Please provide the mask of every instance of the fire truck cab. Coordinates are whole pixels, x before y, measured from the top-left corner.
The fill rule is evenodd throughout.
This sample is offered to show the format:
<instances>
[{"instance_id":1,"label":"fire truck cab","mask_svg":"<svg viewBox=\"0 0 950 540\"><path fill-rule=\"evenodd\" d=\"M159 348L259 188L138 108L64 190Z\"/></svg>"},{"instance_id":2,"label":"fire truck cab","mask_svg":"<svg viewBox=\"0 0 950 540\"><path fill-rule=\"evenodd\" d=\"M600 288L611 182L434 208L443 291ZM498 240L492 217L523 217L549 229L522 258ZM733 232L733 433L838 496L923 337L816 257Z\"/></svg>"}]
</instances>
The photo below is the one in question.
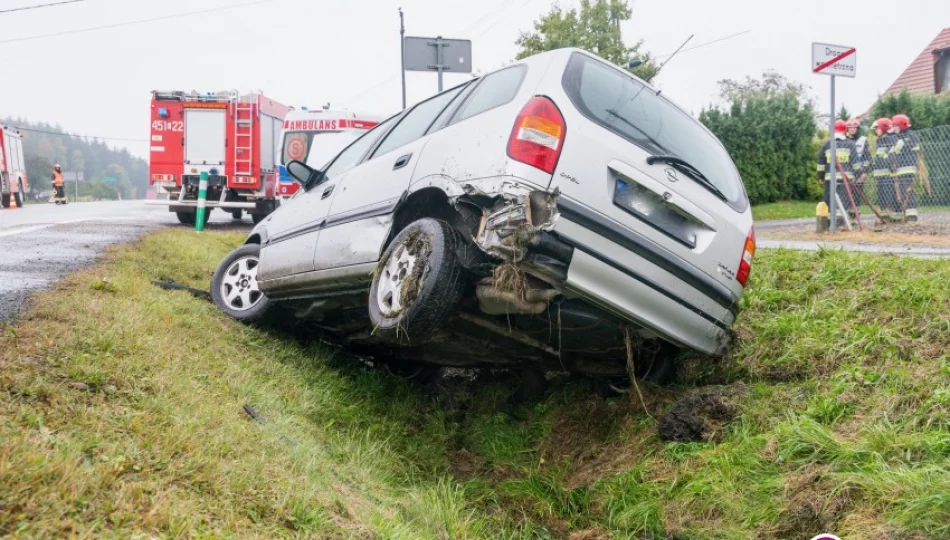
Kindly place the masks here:
<instances>
[{"instance_id":1,"label":"fire truck cab","mask_svg":"<svg viewBox=\"0 0 950 540\"><path fill-rule=\"evenodd\" d=\"M201 94L194 93L153 91L151 106L150 184L155 187L159 197L154 203L167 205L183 224L195 224L200 173L208 173L207 216L213 208L221 208L240 218L243 212L249 213L256 224L277 207L276 187L275 148L284 117L290 108L258 93L241 95L235 91Z\"/></svg>"},{"instance_id":2,"label":"fire truck cab","mask_svg":"<svg viewBox=\"0 0 950 540\"><path fill-rule=\"evenodd\" d=\"M22 136L17 129L4 126L0 126L0 204L4 208L10 208L10 199L12 193L16 207L22 207L29 187L23 150Z\"/></svg>"},{"instance_id":3,"label":"fire truck cab","mask_svg":"<svg viewBox=\"0 0 950 540\"><path fill-rule=\"evenodd\" d=\"M278 165L278 194L283 199L292 197L300 186L286 172L286 164L293 160L302 161L316 169L321 169L326 163L357 138L384 119L377 115L360 113L344 110L332 110L328 108L312 110L305 108L289 111L285 116L276 158Z\"/></svg>"}]
</instances>

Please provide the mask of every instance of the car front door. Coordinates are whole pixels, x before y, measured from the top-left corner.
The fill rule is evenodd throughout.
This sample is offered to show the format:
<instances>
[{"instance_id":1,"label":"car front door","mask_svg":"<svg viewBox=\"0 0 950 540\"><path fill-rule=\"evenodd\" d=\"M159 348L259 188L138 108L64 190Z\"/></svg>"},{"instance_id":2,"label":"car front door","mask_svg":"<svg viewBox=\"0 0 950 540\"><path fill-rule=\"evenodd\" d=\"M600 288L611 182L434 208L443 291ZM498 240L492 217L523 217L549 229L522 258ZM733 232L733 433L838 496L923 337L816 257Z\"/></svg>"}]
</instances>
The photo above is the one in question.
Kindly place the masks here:
<instances>
[{"instance_id":1,"label":"car front door","mask_svg":"<svg viewBox=\"0 0 950 540\"><path fill-rule=\"evenodd\" d=\"M382 245L390 232L391 220L387 219L409 186L416 165L429 138L425 135L436 119L467 85L461 85L418 104L400 118L399 122L384 137L366 161L347 172L335 196L319 239L313 263L315 270L321 270L374 262L378 259Z\"/></svg>"},{"instance_id":2,"label":"car front door","mask_svg":"<svg viewBox=\"0 0 950 540\"><path fill-rule=\"evenodd\" d=\"M328 166L324 172L324 180L298 194L266 219L267 242L262 246L259 272L261 281L270 281L314 270L313 257L321 230L324 226L336 191L349 169L361 159L393 122L392 118L375 127L342 151Z\"/></svg>"}]
</instances>

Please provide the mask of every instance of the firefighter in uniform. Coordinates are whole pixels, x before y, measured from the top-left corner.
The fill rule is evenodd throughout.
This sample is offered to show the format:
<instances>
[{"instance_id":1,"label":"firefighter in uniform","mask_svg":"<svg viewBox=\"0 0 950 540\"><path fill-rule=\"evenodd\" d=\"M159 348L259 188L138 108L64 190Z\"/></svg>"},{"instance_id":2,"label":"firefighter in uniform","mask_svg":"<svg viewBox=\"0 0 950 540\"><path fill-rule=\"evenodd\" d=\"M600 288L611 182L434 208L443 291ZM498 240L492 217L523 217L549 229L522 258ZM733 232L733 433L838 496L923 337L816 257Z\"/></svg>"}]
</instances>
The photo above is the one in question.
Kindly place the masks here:
<instances>
[{"instance_id":1,"label":"firefighter in uniform","mask_svg":"<svg viewBox=\"0 0 950 540\"><path fill-rule=\"evenodd\" d=\"M847 130L846 137L854 143L854 162L853 166L854 170L853 196L857 205L860 206L866 195L864 187L870 172L871 161L870 148L867 137L860 134L860 122L855 117L847 121ZM848 212L852 214L852 218L856 217L853 211Z\"/></svg>"},{"instance_id":2,"label":"firefighter in uniform","mask_svg":"<svg viewBox=\"0 0 950 540\"><path fill-rule=\"evenodd\" d=\"M847 125L844 120L837 120L834 125L837 161L841 166L848 181L853 183L854 179L855 143L846 137ZM835 162L830 153L830 139L820 147L817 159L818 180L824 185L824 200L830 209L831 205L830 181L826 182L825 177L829 173ZM836 187L837 195L842 204L851 213L855 211L851 206L847 190L844 184L844 179L838 177ZM840 176L840 171L836 170L838 175Z\"/></svg>"},{"instance_id":3,"label":"firefighter in uniform","mask_svg":"<svg viewBox=\"0 0 950 540\"><path fill-rule=\"evenodd\" d=\"M57 163L54 167L52 175L52 183L54 190L54 200L55 204L66 204L67 202L65 194L65 186L61 166Z\"/></svg>"},{"instance_id":4,"label":"firefighter in uniform","mask_svg":"<svg viewBox=\"0 0 950 540\"><path fill-rule=\"evenodd\" d=\"M920 141L915 131L911 129L910 119L906 115L898 114L892 118L896 140L891 152L894 158L895 174L895 187L897 191L897 199L909 222L915 222L919 220L916 197L914 189L918 174L918 166L920 147Z\"/></svg>"},{"instance_id":5,"label":"firefighter in uniform","mask_svg":"<svg viewBox=\"0 0 950 540\"><path fill-rule=\"evenodd\" d=\"M886 218L892 220L900 214L900 209L897 201L893 173L893 160L891 152L898 137L892 133L892 119L884 117L875 121L872 127L877 133L876 147L872 162L872 175L877 185L877 203Z\"/></svg>"}]
</instances>

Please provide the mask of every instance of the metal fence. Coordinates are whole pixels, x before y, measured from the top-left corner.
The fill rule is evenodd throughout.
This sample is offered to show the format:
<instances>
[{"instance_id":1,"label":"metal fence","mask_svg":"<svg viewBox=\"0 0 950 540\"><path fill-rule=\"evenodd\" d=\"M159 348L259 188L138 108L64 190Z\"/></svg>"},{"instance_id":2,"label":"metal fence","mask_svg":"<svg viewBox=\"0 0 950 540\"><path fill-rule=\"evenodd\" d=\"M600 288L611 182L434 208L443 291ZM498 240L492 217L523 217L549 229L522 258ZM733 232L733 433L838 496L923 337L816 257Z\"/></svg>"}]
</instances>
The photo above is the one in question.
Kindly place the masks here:
<instances>
[{"instance_id":1,"label":"metal fence","mask_svg":"<svg viewBox=\"0 0 950 540\"><path fill-rule=\"evenodd\" d=\"M838 198L841 207L847 210L851 217L849 225L853 229L866 229L934 235L950 234L950 125L914 131L915 136L899 135L884 139L870 133L867 139L867 152L857 154L854 173L849 175L849 180L838 185ZM898 156L893 150L896 143L911 147L913 154L903 153ZM914 155L916 159L911 159L907 155Z\"/></svg>"}]
</instances>

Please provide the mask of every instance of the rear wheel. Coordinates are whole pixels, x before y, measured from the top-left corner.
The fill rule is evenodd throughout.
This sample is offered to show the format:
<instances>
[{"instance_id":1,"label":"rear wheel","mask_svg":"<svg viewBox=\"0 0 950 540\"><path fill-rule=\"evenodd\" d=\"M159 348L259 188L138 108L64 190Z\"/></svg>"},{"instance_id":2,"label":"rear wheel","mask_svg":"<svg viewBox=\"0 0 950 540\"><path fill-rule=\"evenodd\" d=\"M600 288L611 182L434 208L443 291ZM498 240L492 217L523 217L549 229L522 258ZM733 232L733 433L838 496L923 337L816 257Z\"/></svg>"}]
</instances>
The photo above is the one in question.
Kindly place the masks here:
<instances>
[{"instance_id":1,"label":"rear wheel","mask_svg":"<svg viewBox=\"0 0 950 540\"><path fill-rule=\"evenodd\" d=\"M237 210L232 210L231 213L233 219L236 220L241 220L243 215L243 211L239 209Z\"/></svg>"},{"instance_id":2,"label":"rear wheel","mask_svg":"<svg viewBox=\"0 0 950 540\"><path fill-rule=\"evenodd\" d=\"M252 220L255 225L258 224L266 218L268 216L265 214L260 214L254 213L256 214L251 214Z\"/></svg>"},{"instance_id":3,"label":"rear wheel","mask_svg":"<svg viewBox=\"0 0 950 540\"><path fill-rule=\"evenodd\" d=\"M20 208L24 205L24 190L23 185L21 180L18 184L18 191L15 195L15 202L17 207Z\"/></svg>"},{"instance_id":4,"label":"rear wheel","mask_svg":"<svg viewBox=\"0 0 950 540\"><path fill-rule=\"evenodd\" d=\"M460 299L465 285L464 271L458 262L456 253L462 241L457 232L446 222L425 217L410 224L397 235L385 252L375 274L369 296L369 313L374 333L386 341L403 343L423 342L453 314Z\"/></svg>"},{"instance_id":5,"label":"rear wheel","mask_svg":"<svg viewBox=\"0 0 950 540\"><path fill-rule=\"evenodd\" d=\"M188 225L192 226L196 224L197 212L176 212L176 216L178 220L181 224ZM206 225L210 218L211 208L206 208L204 220Z\"/></svg>"}]
</instances>

